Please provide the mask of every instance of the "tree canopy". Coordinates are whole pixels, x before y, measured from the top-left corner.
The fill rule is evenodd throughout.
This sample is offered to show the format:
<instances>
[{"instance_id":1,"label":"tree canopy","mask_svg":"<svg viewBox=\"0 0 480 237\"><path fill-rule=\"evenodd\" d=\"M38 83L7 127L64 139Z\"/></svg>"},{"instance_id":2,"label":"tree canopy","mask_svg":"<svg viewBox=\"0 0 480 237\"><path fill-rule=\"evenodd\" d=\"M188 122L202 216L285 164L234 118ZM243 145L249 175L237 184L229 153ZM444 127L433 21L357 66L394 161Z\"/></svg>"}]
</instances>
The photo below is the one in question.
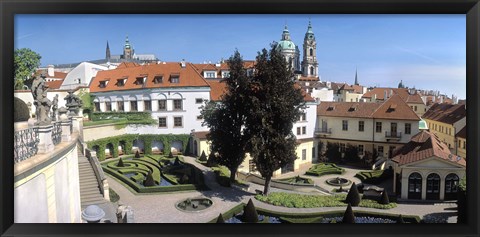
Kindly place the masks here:
<instances>
[{"instance_id":1,"label":"tree canopy","mask_svg":"<svg viewBox=\"0 0 480 237\"><path fill-rule=\"evenodd\" d=\"M15 49L14 54L14 89L24 89L24 85L30 87L33 80L33 75L38 67L40 66L40 62L41 56L37 53L28 48L22 48L20 49Z\"/></svg>"}]
</instances>

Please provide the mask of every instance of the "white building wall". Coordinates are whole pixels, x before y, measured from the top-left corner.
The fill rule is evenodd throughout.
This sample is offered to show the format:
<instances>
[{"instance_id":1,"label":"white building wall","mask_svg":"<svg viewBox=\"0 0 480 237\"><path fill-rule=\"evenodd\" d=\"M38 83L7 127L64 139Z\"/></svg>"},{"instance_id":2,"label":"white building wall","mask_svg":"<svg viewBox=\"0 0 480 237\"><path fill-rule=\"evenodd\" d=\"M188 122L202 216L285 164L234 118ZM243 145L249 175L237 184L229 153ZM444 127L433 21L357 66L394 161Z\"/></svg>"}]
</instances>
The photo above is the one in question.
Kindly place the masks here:
<instances>
[{"instance_id":1,"label":"white building wall","mask_svg":"<svg viewBox=\"0 0 480 237\"><path fill-rule=\"evenodd\" d=\"M107 70L108 70L108 68L104 66L94 64L86 62L83 62L69 72L65 78L60 88L61 89L73 89L79 86L87 86L89 85L92 78L93 77L95 77L98 71ZM80 82L79 84L79 80L80 78Z\"/></svg>"},{"instance_id":2,"label":"white building wall","mask_svg":"<svg viewBox=\"0 0 480 237\"><path fill-rule=\"evenodd\" d=\"M334 101L334 97L333 90L330 90L326 88L319 89L319 90L314 88L311 94L312 97L317 100L317 99L320 101L327 101L332 102Z\"/></svg>"},{"instance_id":3,"label":"white building wall","mask_svg":"<svg viewBox=\"0 0 480 237\"><path fill-rule=\"evenodd\" d=\"M313 138L314 134L315 127L316 121L316 110L317 106L315 102L308 102L306 105L306 110L305 108L306 116L306 121L297 121L293 126L292 131L298 140L299 139ZM306 133L304 134L298 135L297 133L297 129L299 126L302 131L302 127L306 127Z\"/></svg>"}]
</instances>

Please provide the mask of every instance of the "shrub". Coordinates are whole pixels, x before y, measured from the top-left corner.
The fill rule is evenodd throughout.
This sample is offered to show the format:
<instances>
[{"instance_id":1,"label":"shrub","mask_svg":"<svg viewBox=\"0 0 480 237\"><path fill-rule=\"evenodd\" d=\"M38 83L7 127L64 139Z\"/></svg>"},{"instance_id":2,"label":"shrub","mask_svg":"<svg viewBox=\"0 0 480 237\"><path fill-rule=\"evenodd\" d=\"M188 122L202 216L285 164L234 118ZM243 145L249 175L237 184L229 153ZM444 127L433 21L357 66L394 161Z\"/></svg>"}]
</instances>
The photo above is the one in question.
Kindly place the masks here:
<instances>
[{"instance_id":1,"label":"shrub","mask_svg":"<svg viewBox=\"0 0 480 237\"><path fill-rule=\"evenodd\" d=\"M113 202L118 202L120 198L120 197L113 189L109 188L109 193L110 201Z\"/></svg>"},{"instance_id":2,"label":"shrub","mask_svg":"<svg viewBox=\"0 0 480 237\"><path fill-rule=\"evenodd\" d=\"M258 222L258 214L252 200L250 199L246 206L244 207L244 211L242 217L242 221L248 223L254 223Z\"/></svg>"},{"instance_id":3,"label":"shrub","mask_svg":"<svg viewBox=\"0 0 480 237\"><path fill-rule=\"evenodd\" d=\"M202 153L200 157L199 158L200 161L207 161L207 157L206 156L205 151L202 151Z\"/></svg>"},{"instance_id":4,"label":"shrub","mask_svg":"<svg viewBox=\"0 0 480 237\"><path fill-rule=\"evenodd\" d=\"M221 213L220 213L217 219L216 223L225 223L225 221Z\"/></svg>"},{"instance_id":5,"label":"shrub","mask_svg":"<svg viewBox=\"0 0 480 237\"><path fill-rule=\"evenodd\" d=\"M138 149L135 154L135 158L140 158L140 154Z\"/></svg>"},{"instance_id":6,"label":"shrub","mask_svg":"<svg viewBox=\"0 0 480 237\"><path fill-rule=\"evenodd\" d=\"M390 203L388 195L386 190L385 189L382 193L382 194L381 198L379 202L380 204L384 204L385 205Z\"/></svg>"},{"instance_id":7,"label":"shrub","mask_svg":"<svg viewBox=\"0 0 480 237\"><path fill-rule=\"evenodd\" d=\"M330 163L321 163L313 166L305 173L305 175L318 176L320 176L330 174L343 174L345 170L339 167L334 164Z\"/></svg>"},{"instance_id":8,"label":"shrub","mask_svg":"<svg viewBox=\"0 0 480 237\"><path fill-rule=\"evenodd\" d=\"M378 184L392 177L393 177L393 171L389 169L384 169L386 170L365 171L360 172L358 173L354 176L362 181L362 183L374 184Z\"/></svg>"},{"instance_id":9,"label":"shrub","mask_svg":"<svg viewBox=\"0 0 480 237\"><path fill-rule=\"evenodd\" d=\"M118 164L117 162L117 167L124 167L125 166L123 162L122 158L120 158Z\"/></svg>"},{"instance_id":10,"label":"shrub","mask_svg":"<svg viewBox=\"0 0 480 237\"><path fill-rule=\"evenodd\" d=\"M355 218L352 208L350 204L349 203L343 217L342 223L355 223Z\"/></svg>"},{"instance_id":11,"label":"shrub","mask_svg":"<svg viewBox=\"0 0 480 237\"><path fill-rule=\"evenodd\" d=\"M207 167L213 167L218 166L217 162L216 161L216 157L214 153L215 152L210 152L207 162Z\"/></svg>"},{"instance_id":12,"label":"shrub","mask_svg":"<svg viewBox=\"0 0 480 237\"><path fill-rule=\"evenodd\" d=\"M181 165L179 160L178 156L177 156L174 161L173 166L180 166Z\"/></svg>"},{"instance_id":13,"label":"shrub","mask_svg":"<svg viewBox=\"0 0 480 237\"><path fill-rule=\"evenodd\" d=\"M156 185L152 175L152 173L153 172L149 171L146 177L146 180L144 182L144 186L147 187L154 186Z\"/></svg>"},{"instance_id":14,"label":"shrub","mask_svg":"<svg viewBox=\"0 0 480 237\"><path fill-rule=\"evenodd\" d=\"M22 100L20 98L14 97L14 122L19 122L28 121L29 117L30 119L30 113L27 104Z\"/></svg>"},{"instance_id":15,"label":"shrub","mask_svg":"<svg viewBox=\"0 0 480 237\"><path fill-rule=\"evenodd\" d=\"M360 195L359 195L357 187L355 183L353 183L349 191L345 200L345 202L350 204L353 206L358 206L361 200Z\"/></svg>"}]
</instances>

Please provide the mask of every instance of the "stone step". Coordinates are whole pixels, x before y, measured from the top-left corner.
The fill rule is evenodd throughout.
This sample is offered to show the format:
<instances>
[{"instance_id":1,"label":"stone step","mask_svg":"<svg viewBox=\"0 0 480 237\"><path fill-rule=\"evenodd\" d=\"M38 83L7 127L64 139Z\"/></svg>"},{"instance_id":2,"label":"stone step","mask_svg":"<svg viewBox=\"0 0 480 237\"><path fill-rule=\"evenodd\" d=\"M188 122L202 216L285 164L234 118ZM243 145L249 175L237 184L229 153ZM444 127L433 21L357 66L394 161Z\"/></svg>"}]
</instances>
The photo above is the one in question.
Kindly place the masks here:
<instances>
[{"instance_id":1,"label":"stone step","mask_svg":"<svg viewBox=\"0 0 480 237\"><path fill-rule=\"evenodd\" d=\"M91 192L85 192L85 193L81 195L81 199L84 198L84 199L93 198L103 198L103 195L100 194L99 191L95 192L93 191L89 191Z\"/></svg>"},{"instance_id":2,"label":"stone step","mask_svg":"<svg viewBox=\"0 0 480 237\"><path fill-rule=\"evenodd\" d=\"M100 201L89 201L81 202L81 206L83 210L84 209L88 206L91 205L96 205L105 203L109 202L108 201L104 199Z\"/></svg>"},{"instance_id":3,"label":"stone step","mask_svg":"<svg viewBox=\"0 0 480 237\"><path fill-rule=\"evenodd\" d=\"M88 193L93 192L100 193L100 189L97 187L91 186L87 186L89 187L82 187L81 186L80 191L83 195L83 193Z\"/></svg>"},{"instance_id":4,"label":"stone step","mask_svg":"<svg viewBox=\"0 0 480 237\"><path fill-rule=\"evenodd\" d=\"M91 196L84 196L86 197L82 196L80 198L82 203L83 202L87 202L102 201L104 200L103 196L99 195L94 196L90 195Z\"/></svg>"},{"instance_id":5,"label":"stone step","mask_svg":"<svg viewBox=\"0 0 480 237\"><path fill-rule=\"evenodd\" d=\"M95 180L95 181L97 180L95 175L91 175L87 176L80 176L80 181L85 180L83 181L91 180Z\"/></svg>"},{"instance_id":6,"label":"stone step","mask_svg":"<svg viewBox=\"0 0 480 237\"><path fill-rule=\"evenodd\" d=\"M80 187L96 186L98 186L98 182L96 181L91 180L83 181L81 179L80 183Z\"/></svg>"}]
</instances>

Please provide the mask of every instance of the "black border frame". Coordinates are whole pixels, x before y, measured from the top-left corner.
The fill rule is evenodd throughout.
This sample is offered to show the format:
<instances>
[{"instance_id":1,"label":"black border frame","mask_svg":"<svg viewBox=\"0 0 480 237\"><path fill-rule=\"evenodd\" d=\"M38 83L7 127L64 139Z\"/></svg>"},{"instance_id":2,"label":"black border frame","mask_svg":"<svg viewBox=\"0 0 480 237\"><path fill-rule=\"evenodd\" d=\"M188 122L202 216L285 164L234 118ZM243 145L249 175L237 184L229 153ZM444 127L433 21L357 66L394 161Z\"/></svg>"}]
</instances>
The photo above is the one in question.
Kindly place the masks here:
<instances>
[{"instance_id":1,"label":"black border frame","mask_svg":"<svg viewBox=\"0 0 480 237\"><path fill-rule=\"evenodd\" d=\"M193 0L102 0L98 1L92 0L0 0L1 17L0 22L1 36L0 59L0 111L2 111L0 118L0 149L2 156L0 160L0 233L4 236L147 236L265 236L351 236L479 236L479 199L480 184L478 159L479 151L479 85L480 7L479 0L341 0L262 0L258 1L246 0L239 2L235 0L206 0L200 2ZM257 225L253 224L233 225L195 224L131 224L125 225L103 224L13 224L13 159L7 159L13 156L13 102L13 80L8 79L13 76L14 14L86 14L180 14L307 14L439 14L466 14L467 44L467 130L468 141L467 149L470 159L467 160L468 192L467 196L468 208L467 224L371 225L317 225L307 224L285 225Z\"/></svg>"}]
</instances>

